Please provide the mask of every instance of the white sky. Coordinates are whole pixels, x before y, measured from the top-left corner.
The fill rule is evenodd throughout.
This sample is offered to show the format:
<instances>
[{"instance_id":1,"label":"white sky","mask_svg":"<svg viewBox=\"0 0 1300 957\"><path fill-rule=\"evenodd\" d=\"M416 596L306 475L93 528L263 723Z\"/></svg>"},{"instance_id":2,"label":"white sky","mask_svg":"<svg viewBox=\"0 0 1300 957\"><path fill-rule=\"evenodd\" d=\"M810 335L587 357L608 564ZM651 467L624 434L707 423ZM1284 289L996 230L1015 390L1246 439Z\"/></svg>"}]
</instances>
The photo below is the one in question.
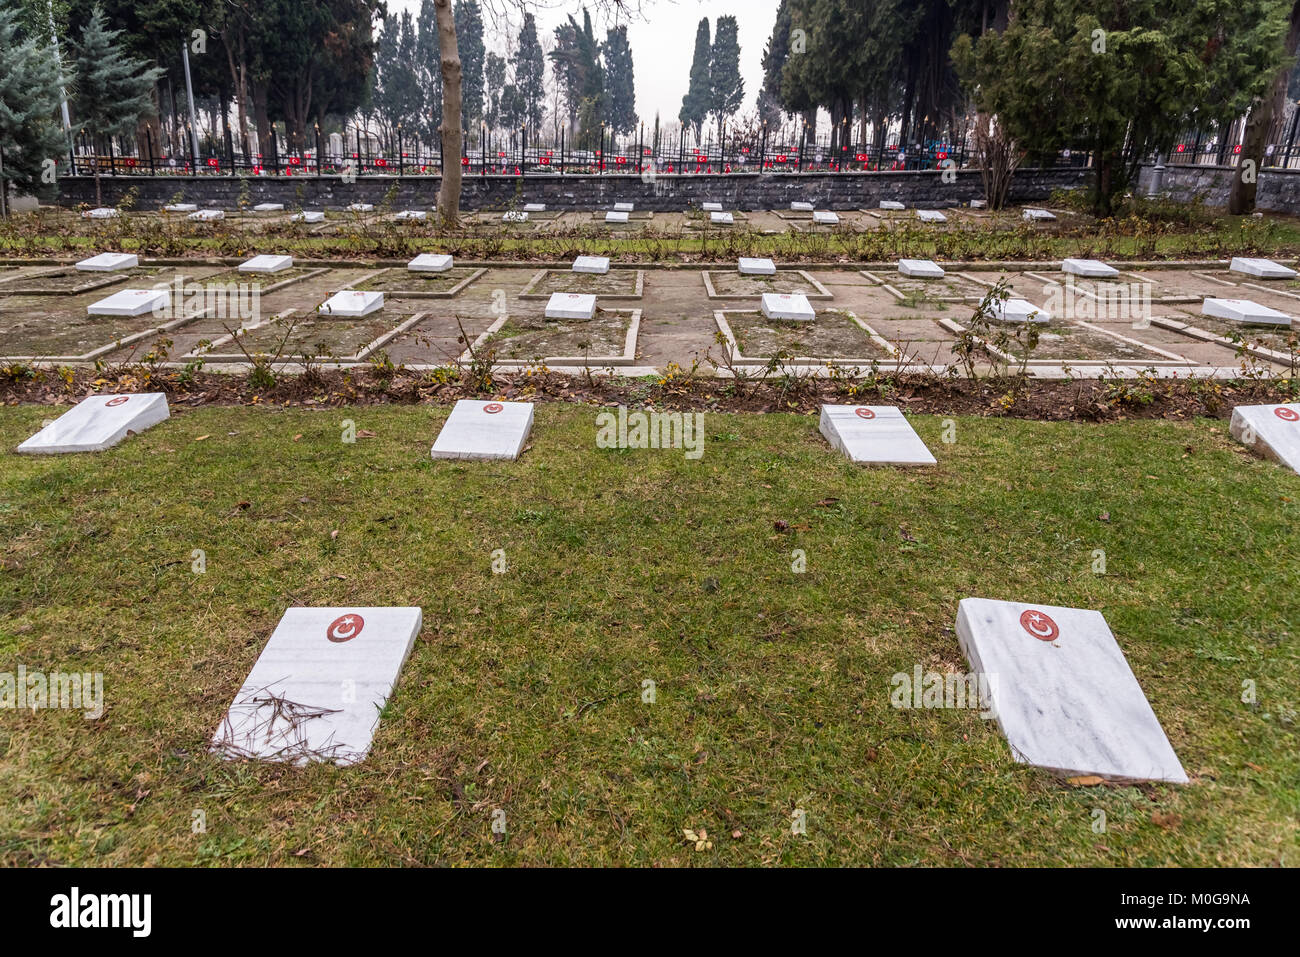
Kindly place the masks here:
<instances>
[{"instance_id":1,"label":"white sky","mask_svg":"<svg viewBox=\"0 0 1300 957\"><path fill-rule=\"evenodd\" d=\"M688 87L697 23L707 16L714 31L718 15L735 15L740 27L741 68L745 83L744 113L753 109L762 79L761 57L774 25L779 0L642 0L643 16L629 21L629 39L633 54L637 94L637 109L641 119L651 125L658 111L665 125L675 121ZM542 0L531 5L538 19L539 35L544 48L549 50L553 43L553 29L571 14L581 23L582 0ZM492 20L487 18L488 46L503 54L514 47L519 25L518 17L512 25L509 39L494 35ZM421 0L388 0L388 11L418 13ZM602 42L610 22L604 20L591 3L587 5L592 9L593 31Z\"/></svg>"}]
</instances>

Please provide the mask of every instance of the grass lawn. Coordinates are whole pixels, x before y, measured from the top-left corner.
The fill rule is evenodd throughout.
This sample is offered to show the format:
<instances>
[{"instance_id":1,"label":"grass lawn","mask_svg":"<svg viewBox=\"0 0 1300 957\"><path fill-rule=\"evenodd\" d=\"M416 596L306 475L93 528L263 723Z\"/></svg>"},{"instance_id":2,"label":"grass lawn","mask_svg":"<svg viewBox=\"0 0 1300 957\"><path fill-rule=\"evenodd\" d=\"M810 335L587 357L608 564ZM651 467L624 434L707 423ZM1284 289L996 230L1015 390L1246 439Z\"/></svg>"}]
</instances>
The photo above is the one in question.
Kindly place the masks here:
<instances>
[{"instance_id":1,"label":"grass lawn","mask_svg":"<svg viewBox=\"0 0 1300 957\"><path fill-rule=\"evenodd\" d=\"M22 458L11 452L51 411L26 405L0 411L0 671L103 671L107 707L97 722L67 711L0 711L0 864L142 864L1185 865L1300 864L1300 649L1300 476L1241 452L1219 421L1077 424L958 418L955 445L941 442L942 418L915 421L941 464L928 472L852 468L822 441L813 417L708 414L705 453L597 450L594 408L540 405L531 450L517 463L432 463L427 453L447 408L383 407L316 412L230 408L174 409L173 419L103 455ZM971 711L892 709L889 678L897 672L967 670L953 630L957 601L971 595L1102 609L1193 784L1080 788L1013 761L997 727ZM422 605L425 623L364 764L348 769L227 763L206 754L207 741L286 607L293 605ZM342 444L343 418L376 435ZM713 848L697 852L682 836L706 829ZM507 838L493 840L491 813L505 810ZM807 835L790 834L794 810L806 811ZM492 550L505 549L509 571L492 574ZM206 550L206 574L191 572L192 549ZM793 550L806 551L807 574L792 573ZM1092 572L1094 549L1106 551L1107 575ZM1240 701L1246 680L1258 687L1256 705ZM657 683L655 704L641 701L645 679ZM194 811L205 813L206 832L192 833Z\"/></svg>"}]
</instances>

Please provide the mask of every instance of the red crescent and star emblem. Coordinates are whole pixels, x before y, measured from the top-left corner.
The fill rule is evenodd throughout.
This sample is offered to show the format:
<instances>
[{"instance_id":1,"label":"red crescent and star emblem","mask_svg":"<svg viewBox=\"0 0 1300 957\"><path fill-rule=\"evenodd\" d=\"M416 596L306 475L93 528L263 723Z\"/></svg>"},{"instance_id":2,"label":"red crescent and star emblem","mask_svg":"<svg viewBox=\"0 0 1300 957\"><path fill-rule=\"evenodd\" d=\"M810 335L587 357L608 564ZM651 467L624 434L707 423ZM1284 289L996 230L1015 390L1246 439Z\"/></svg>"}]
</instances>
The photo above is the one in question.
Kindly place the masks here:
<instances>
[{"instance_id":1,"label":"red crescent and star emblem","mask_svg":"<svg viewBox=\"0 0 1300 957\"><path fill-rule=\"evenodd\" d=\"M497 414L503 411L503 405L499 403L489 403L483 407L483 411L488 414Z\"/></svg>"},{"instance_id":2,"label":"red crescent and star emblem","mask_svg":"<svg viewBox=\"0 0 1300 957\"><path fill-rule=\"evenodd\" d=\"M106 407L113 407L121 405L127 402L129 397L125 396L119 396L114 398L113 398L106 402Z\"/></svg>"},{"instance_id":3,"label":"red crescent and star emblem","mask_svg":"<svg viewBox=\"0 0 1300 957\"><path fill-rule=\"evenodd\" d=\"M343 643L351 640L361 633L365 623L363 617L354 613L339 617L328 626L326 633L328 640L334 643Z\"/></svg>"},{"instance_id":4,"label":"red crescent and star emblem","mask_svg":"<svg viewBox=\"0 0 1300 957\"><path fill-rule=\"evenodd\" d=\"M1288 407L1279 407L1273 411L1277 417L1285 421L1292 422L1300 421L1300 413L1295 410Z\"/></svg>"},{"instance_id":5,"label":"red crescent and star emblem","mask_svg":"<svg viewBox=\"0 0 1300 957\"><path fill-rule=\"evenodd\" d=\"M1050 642L1058 638L1060 633L1059 628L1052 618L1040 611L1030 609L1020 616L1020 624L1029 634L1040 640Z\"/></svg>"},{"instance_id":6,"label":"red crescent and star emblem","mask_svg":"<svg viewBox=\"0 0 1300 957\"><path fill-rule=\"evenodd\" d=\"M876 418L876 413L869 408L863 407L855 410L856 415L861 418L870 420Z\"/></svg>"}]
</instances>

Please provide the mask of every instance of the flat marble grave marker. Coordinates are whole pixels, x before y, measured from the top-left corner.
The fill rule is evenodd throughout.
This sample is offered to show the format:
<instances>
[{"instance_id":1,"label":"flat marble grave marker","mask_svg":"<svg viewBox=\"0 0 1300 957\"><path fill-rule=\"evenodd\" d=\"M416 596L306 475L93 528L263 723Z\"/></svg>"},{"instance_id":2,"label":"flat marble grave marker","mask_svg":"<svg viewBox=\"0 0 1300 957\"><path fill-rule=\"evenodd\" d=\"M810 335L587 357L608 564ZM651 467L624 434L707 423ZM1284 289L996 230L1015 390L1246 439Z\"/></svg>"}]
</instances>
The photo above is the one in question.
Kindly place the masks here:
<instances>
[{"instance_id":1,"label":"flat marble grave marker","mask_svg":"<svg viewBox=\"0 0 1300 957\"><path fill-rule=\"evenodd\" d=\"M885 406L822 405L819 430L834 447L856 464L895 465L934 465L937 461L898 408Z\"/></svg>"},{"instance_id":2,"label":"flat marble grave marker","mask_svg":"<svg viewBox=\"0 0 1300 957\"><path fill-rule=\"evenodd\" d=\"M278 203L260 203L253 207L254 212L264 213L273 212L282 212L285 208L284 204Z\"/></svg>"},{"instance_id":3,"label":"flat marble grave marker","mask_svg":"<svg viewBox=\"0 0 1300 957\"><path fill-rule=\"evenodd\" d=\"M629 213L634 211L634 204L630 203L615 203L613 209L618 212L627 212Z\"/></svg>"},{"instance_id":4,"label":"flat marble grave marker","mask_svg":"<svg viewBox=\"0 0 1300 957\"><path fill-rule=\"evenodd\" d=\"M814 321L816 315L805 294L779 294L769 293L762 296L761 307L763 315L770 319L793 321Z\"/></svg>"},{"instance_id":5,"label":"flat marble grave marker","mask_svg":"<svg viewBox=\"0 0 1300 957\"><path fill-rule=\"evenodd\" d=\"M898 270L903 276L926 279L939 279L945 277L945 271L936 263L929 260L905 259L899 261Z\"/></svg>"},{"instance_id":6,"label":"flat marble grave marker","mask_svg":"<svg viewBox=\"0 0 1300 957\"><path fill-rule=\"evenodd\" d=\"M774 261L770 259L756 258L739 258L739 271L741 275L775 276L777 271Z\"/></svg>"},{"instance_id":7,"label":"flat marble grave marker","mask_svg":"<svg viewBox=\"0 0 1300 957\"><path fill-rule=\"evenodd\" d=\"M535 408L532 403L504 402L489 402L474 400L460 400L453 409L433 445L431 454L434 459L513 460L518 458L531 433Z\"/></svg>"},{"instance_id":8,"label":"flat marble grave marker","mask_svg":"<svg viewBox=\"0 0 1300 957\"><path fill-rule=\"evenodd\" d=\"M1249 300L1233 299L1207 298L1203 301L1202 314L1247 325L1261 325L1287 327L1291 325L1292 319L1289 315Z\"/></svg>"},{"instance_id":9,"label":"flat marble grave marker","mask_svg":"<svg viewBox=\"0 0 1300 957\"><path fill-rule=\"evenodd\" d=\"M1095 775L1119 781L1159 780L1185 784L1189 780L1102 614L1097 611L972 598L960 601L956 627L959 643L974 672L988 676L990 702L1015 760L1069 776Z\"/></svg>"},{"instance_id":10,"label":"flat marble grave marker","mask_svg":"<svg viewBox=\"0 0 1300 957\"><path fill-rule=\"evenodd\" d=\"M290 221L309 223L321 223L325 221L325 214L321 211L305 211L293 215Z\"/></svg>"},{"instance_id":11,"label":"flat marble grave marker","mask_svg":"<svg viewBox=\"0 0 1300 957\"><path fill-rule=\"evenodd\" d=\"M812 203L797 201L791 203L790 206L791 211L804 212L813 212L815 208Z\"/></svg>"},{"instance_id":12,"label":"flat marble grave marker","mask_svg":"<svg viewBox=\"0 0 1300 957\"><path fill-rule=\"evenodd\" d=\"M83 218L94 219L111 219L120 217L119 211L115 208L103 208L101 207L88 210L82 214Z\"/></svg>"},{"instance_id":13,"label":"flat marble grave marker","mask_svg":"<svg viewBox=\"0 0 1300 957\"><path fill-rule=\"evenodd\" d=\"M1236 440L1289 467L1294 471L1300 472L1300 404L1239 406L1233 410L1229 431Z\"/></svg>"},{"instance_id":14,"label":"flat marble grave marker","mask_svg":"<svg viewBox=\"0 0 1300 957\"><path fill-rule=\"evenodd\" d=\"M933 223L947 222L947 218L945 214L937 210L917 210L917 216L920 221L925 222L935 222Z\"/></svg>"},{"instance_id":15,"label":"flat marble grave marker","mask_svg":"<svg viewBox=\"0 0 1300 957\"><path fill-rule=\"evenodd\" d=\"M254 257L238 266L238 272L266 274L279 272L292 268L295 260L290 256L262 254Z\"/></svg>"},{"instance_id":16,"label":"flat marble grave marker","mask_svg":"<svg viewBox=\"0 0 1300 957\"><path fill-rule=\"evenodd\" d=\"M900 202L884 200L879 202L879 208L882 210L887 210L900 211L906 208L904 204Z\"/></svg>"},{"instance_id":17,"label":"flat marble grave marker","mask_svg":"<svg viewBox=\"0 0 1300 957\"><path fill-rule=\"evenodd\" d=\"M702 204L702 210L705 212L722 212L723 208L722 204L718 203L707 202Z\"/></svg>"},{"instance_id":18,"label":"flat marble grave marker","mask_svg":"<svg viewBox=\"0 0 1300 957\"><path fill-rule=\"evenodd\" d=\"M1271 279L1280 279L1293 278L1297 276L1297 271L1267 259L1260 258L1236 257L1230 261L1229 271L1258 278Z\"/></svg>"},{"instance_id":19,"label":"flat marble grave marker","mask_svg":"<svg viewBox=\"0 0 1300 957\"><path fill-rule=\"evenodd\" d=\"M204 209L189 214L188 219L201 222L210 222L223 220L225 216L224 210Z\"/></svg>"},{"instance_id":20,"label":"flat marble grave marker","mask_svg":"<svg viewBox=\"0 0 1300 957\"><path fill-rule=\"evenodd\" d=\"M1021 323L1032 322L1038 324L1048 324L1051 320L1050 313L1026 300L1013 298L1000 302L994 302L991 307L992 314L991 318L997 321L1009 323Z\"/></svg>"},{"instance_id":21,"label":"flat marble grave marker","mask_svg":"<svg viewBox=\"0 0 1300 957\"><path fill-rule=\"evenodd\" d=\"M18 453L47 454L102 451L114 446L129 435L141 432L167 419L169 412L165 393L143 393L123 395L97 395L88 397L18 446Z\"/></svg>"},{"instance_id":22,"label":"flat marble grave marker","mask_svg":"<svg viewBox=\"0 0 1300 957\"><path fill-rule=\"evenodd\" d=\"M1113 278L1119 276L1119 270L1101 261L1089 259L1078 259L1066 258L1062 264L1062 272L1069 274L1076 275L1087 278Z\"/></svg>"},{"instance_id":23,"label":"flat marble grave marker","mask_svg":"<svg viewBox=\"0 0 1300 957\"><path fill-rule=\"evenodd\" d=\"M429 254L419 254L407 264L408 271L415 272L421 272L438 273L448 271L453 268L454 260L451 255L441 254Z\"/></svg>"},{"instance_id":24,"label":"flat marble grave marker","mask_svg":"<svg viewBox=\"0 0 1300 957\"><path fill-rule=\"evenodd\" d=\"M840 218L835 212L829 211L819 211L814 213L813 219L815 224L822 225L836 225L840 222Z\"/></svg>"},{"instance_id":25,"label":"flat marble grave marker","mask_svg":"<svg viewBox=\"0 0 1300 957\"><path fill-rule=\"evenodd\" d=\"M729 212L710 212L711 223L721 225L734 225L734 215Z\"/></svg>"},{"instance_id":26,"label":"flat marble grave marker","mask_svg":"<svg viewBox=\"0 0 1300 957\"><path fill-rule=\"evenodd\" d=\"M987 201L980 199L972 199L969 204L971 209L985 209L987 206Z\"/></svg>"},{"instance_id":27,"label":"flat marble grave marker","mask_svg":"<svg viewBox=\"0 0 1300 957\"><path fill-rule=\"evenodd\" d=\"M348 211L356 213L365 213L372 212L374 208L373 204L365 203L351 203L347 208Z\"/></svg>"},{"instance_id":28,"label":"flat marble grave marker","mask_svg":"<svg viewBox=\"0 0 1300 957\"><path fill-rule=\"evenodd\" d=\"M400 221L423 221L427 219L427 212L422 210L403 210L396 214L395 220Z\"/></svg>"},{"instance_id":29,"label":"flat marble grave marker","mask_svg":"<svg viewBox=\"0 0 1300 957\"><path fill-rule=\"evenodd\" d=\"M1029 221L1050 221L1058 219L1054 214L1047 210L1038 208L1025 208L1022 212L1022 219Z\"/></svg>"},{"instance_id":30,"label":"flat marble grave marker","mask_svg":"<svg viewBox=\"0 0 1300 957\"><path fill-rule=\"evenodd\" d=\"M77 262L75 268L80 271L108 272L138 267L139 261L137 255L118 253L103 253Z\"/></svg>"},{"instance_id":31,"label":"flat marble grave marker","mask_svg":"<svg viewBox=\"0 0 1300 957\"><path fill-rule=\"evenodd\" d=\"M610 267L610 259L606 257L586 256L580 256L575 259L571 272L587 274L607 274Z\"/></svg>"},{"instance_id":32,"label":"flat marble grave marker","mask_svg":"<svg viewBox=\"0 0 1300 957\"><path fill-rule=\"evenodd\" d=\"M214 735L213 750L228 756L297 763L322 761L345 765L359 763L368 755L379 718L422 625L421 608L290 608L282 617Z\"/></svg>"},{"instance_id":33,"label":"flat marble grave marker","mask_svg":"<svg viewBox=\"0 0 1300 957\"><path fill-rule=\"evenodd\" d=\"M605 221L612 223L628 223L630 218L628 212L624 211L611 211L606 213Z\"/></svg>"},{"instance_id":34,"label":"flat marble grave marker","mask_svg":"<svg viewBox=\"0 0 1300 957\"><path fill-rule=\"evenodd\" d=\"M519 223L528 221L529 217L529 212L517 210L512 210L503 214L502 221L510 223Z\"/></svg>"},{"instance_id":35,"label":"flat marble grave marker","mask_svg":"<svg viewBox=\"0 0 1300 957\"><path fill-rule=\"evenodd\" d=\"M191 213L197 211L198 207L196 204L188 203L176 203L162 206L164 211L170 213Z\"/></svg>"},{"instance_id":36,"label":"flat marble grave marker","mask_svg":"<svg viewBox=\"0 0 1300 957\"><path fill-rule=\"evenodd\" d=\"M529 203L524 205L523 210L529 213L536 213L545 212L547 208L546 204Z\"/></svg>"},{"instance_id":37,"label":"flat marble grave marker","mask_svg":"<svg viewBox=\"0 0 1300 957\"><path fill-rule=\"evenodd\" d=\"M320 314L351 318L360 318L384 309L384 293L377 291L355 290L343 290L330 297L319 309Z\"/></svg>"},{"instance_id":38,"label":"flat marble grave marker","mask_svg":"<svg viewBox=\"0 0 1300 957\"><path fill-rule=\"evenodd\" d=\"M170 303L170 292L165 289L154 289L146 290L124 289L87 307L87 315L135 317L150 312L167 308Z\"/></svg>"},{"instance_id":39,"label":"flat marble grave marker","mask_svg":"<svg viewBox=\"0 0 1300 957\"><path fill-rule=\"evenodd\" d=\"M589 320L593 318L596 308L596 296L587 294L565 293L553 293L550 298L546 307L545 318L550 319Z\"/></svg>"}]
</instances>

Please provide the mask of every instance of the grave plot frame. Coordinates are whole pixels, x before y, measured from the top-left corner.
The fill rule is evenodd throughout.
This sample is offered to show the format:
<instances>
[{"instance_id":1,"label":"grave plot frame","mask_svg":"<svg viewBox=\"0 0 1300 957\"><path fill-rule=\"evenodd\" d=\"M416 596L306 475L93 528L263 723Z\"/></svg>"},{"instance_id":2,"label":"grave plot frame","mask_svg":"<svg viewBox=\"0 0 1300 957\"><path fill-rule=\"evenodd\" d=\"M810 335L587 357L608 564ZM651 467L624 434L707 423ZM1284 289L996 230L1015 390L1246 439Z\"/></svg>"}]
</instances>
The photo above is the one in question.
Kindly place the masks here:
<instances>
[{"instance_id":1,"label":"grave plot frame","mask_svg":"<svg viewBox=\"0 0 1300 957\"><path fill-rule=\"evenodd\" d=\"M902 353L855 313L849 310L833 310L842 314L861 329L876 346L886 353L889 358L882 361L880 357L855 358L793 357L781 362L787 366L812 366L844 368L880 367L887 371L903 372L911 368ZM728 320L728 315L762 315L761 310L714 310L715 325L726 341L729 363L736 365L765 365L773 361L773 357L751 356L742 354L737 338Z\"/></svg>"},{"instance_id":2,"label":"grave plot frame","mask_svg":"<svg viewBox=\"0 0 1300 957\"><path fill-rule=\"evenodd\" d=\"M56 265L36 273L0 278L0 296L36 296L69 297L81 295L126 282L134 277L131 269L118 270L110 273L94 272L78 272L74 265ZM87 279L83 285L65 289L51 289L17 285L11 285L19 282L66 276L83 276ZM161 267L147 267L142 264L137 270Z\"/></svg>"},{"instance_id":3,"label":"grave plot frame","mask_svg":"<svg viewBox=\"0 0 1300 957\"><path fill-rule=\"evenodd\" d=\"M493 358L493 367L505 370L531 368L540 364L549 367L601 368L634 366L642 313L640 308L625 309L597 309L602 312L630 315L623 352L615 356L601 356L597 355L570 357L559 356L536 359ZM458 357L457 362L462 365L473 362L476 353L487 341L510 321L509 315L497 319Z\"/></svg>"},{"instance_id":4,"label":"grave plot frame","mask_svg":"<svg viewBox=\"0 0 1300 957\"><path fill-rule=\"evenodd\" d=\"M590 212L589 217L591 221L612 226L626 226L633 222L646 223L655 219L655 212L651 210L636 210L627 212L629 223L608 223L605 218L608 212L621 212L612 208Z\"/></svg>"},{"instance_id":5,"label":"grave plot frame","mask_svg":"<svg viewBox=\"0 0 1300 957\"><path fill-rule=\"evenodd\" d=\"M1013 367L1021 366L1037 375L1044 373L1053 378L1069 375L1073 370L1093 374L1119 367L1189 370L1199 369L1197 362L1147 343L1128 337L1081 320L1057 319L1053 320L1082 328L1092 333L1156 354L1159 358L1146 361L1120 357L1106 358L1048 358L1024 360L1000 349L980 335L971 335L972 340L990 356ZM946 317L934 320L943 328L957 337L970 332L965 326L955 320Z\"/></svg>"},{"instance_id":6,"label":"grave plot frame","mask_svg":"<svg viewBox=\"0 0 1300 957\"><path fill-rule=\"evenodd\" d=\"M898 300L905 303L909 301L909 296L899 289L889 280L876 275L869 270L863 269L857 272L862 276L891 294ZM926 298L935 301L949 303L981 303L987 293L960 296L942 295L927 295ZM940 283L950 278L959 278L973 283L982 288L989 288L987 284L974 278L964 271L950 271L945 269L944 277L932 280L922 279L922 282ZM916 277L902 277L911 279Z\"/></svg>"},{"instance_id":7,"label":"grave plot frame","mask_svg":"<svg viewBox=\"0 0 1300 957\"><path fill-rule=\"evenodd\" d=\"M803 293L808 300L827 301L834 299L834 294L823 284L812 276L808 271L800 269L784 269L778 268L775 276L748 275L724 270L702 270L701 274L706 290L706 297L710 300L761 299L765 293L761 291L756 293L732 295L717 294L711 274L716 273L730 276L734 275L746 280L755 281L770 280L781 277L782 272L797 275L816 292Z\"/></svg>"},{"instance_id":8,"label":"grave plot frame","mask_svg":"<svg viewBox=\"0 0 1300 957\"><path fill-rule=\"evenodd\" d=\"M547 267L534 274L517 298L524 300L549 300L551 293L541 293L533 291L551 275L576 277L591 276L602 277L617 273L626 273L632 271L611 266L607 273L589 273L575 272L571 269ZM635 284L633 293L596 293L597 300L626 301L642 300L644 295L645 271L637 268L634 279Z\"/></svg>"},{"instance_id":9,"label":"grave plot frame","mask_svg":"<svg viewBox=\"0 0 1300 957\"><path fill-rule=\"evenodd\" d=\"M315 267L309 266L299 266L295 263L290 269L301 268L307 270L303 275L288 277L266 286L257 287L259 295L268 295L282 290L330 272L330 267L324 266ZM237 267L208 277L204 281L216 281L225 276L232 275L246 281L248 277L255 277L260 276L275 277L274 273L266 274L239 272Z\"/></svg>"},{"instance_id":10,"label":"grave plot frame","mask_svg":"<svg viewBox=\"0 0 1300 957\"><path fill-rule=\"evenodd\" d=\"M217 353L212 350L229 344L245 333L259 331L293 317L299 313L297 309L291 308L252 325L239 328L232 334L228 333L215 339L204 348L195 348L181 358L188 359L202 358L207 362L217 364L237 364L249 362L245 353ZM403 334L428 317L428 312L416 312L368 343L351 356L334 356L321 360L321 366L330 368L345 364L364 362L398 336ZM279 357L280 361L289 365L301 362L301 356L290 353ZM260 353L250 351L254 356ZM372 316L361 317L368 320Z\"/></svg>"},{"instance_id":11,"label":"grave plot frame","mask_svg":"<svg viewBox=\"0 0 1300 957\"><path fill-rule=\"evenodd\" d=\"M403 289L367 290L363 288L363 284L379 278L388 272L398 272L409 277L413 273L405 266L399 267L385 267L354 282L350 288L360 291L379 291L395 299L431 299L442 300L455 298L489 271L486 267L462 267L471 269L472 273L450 289L438 291L414 289ZM415 273L435 277L444 274L436 272ZM452 268L463 268L454 266Z\"/></svg>"},{"instance_id":12,"label":"grave plot frame","mask_svg":"<svg viewBox=\"0 0 1300 957\"><path fill-rule=\"evenodd\" d=\"M9 357L12 361L28 363L75 363L92 362L102 357L151 337L169 333L206 318L210 318L211 310L206 308L190 316L183 316L170 320L159 326L135 332L102 346L97 347L82 355L16 355ZM134 317L103 317L107 318L136 318Z\"/></svg>"},{"instance_id":13,"label":"grave plot frame","mask_svg":"<svg viewBox=\"0 0 1300 957\"><path fill-rule=\"evenodd\" d=\"M1235 354L1245 353L1257 358L1291 367L1300 363L1300 351L1295 355L1291 355L1249 342L1244 335L1241 342L1237 342L1228 337L1170 317L1159 317L1153 316L1150 320L1151 325L1186 336L1192 339L1222 347L1231 351ZM1242 325L1243 332L1258 328L1262 330L1266 328Z\"/></svg>"}]
</instances>

